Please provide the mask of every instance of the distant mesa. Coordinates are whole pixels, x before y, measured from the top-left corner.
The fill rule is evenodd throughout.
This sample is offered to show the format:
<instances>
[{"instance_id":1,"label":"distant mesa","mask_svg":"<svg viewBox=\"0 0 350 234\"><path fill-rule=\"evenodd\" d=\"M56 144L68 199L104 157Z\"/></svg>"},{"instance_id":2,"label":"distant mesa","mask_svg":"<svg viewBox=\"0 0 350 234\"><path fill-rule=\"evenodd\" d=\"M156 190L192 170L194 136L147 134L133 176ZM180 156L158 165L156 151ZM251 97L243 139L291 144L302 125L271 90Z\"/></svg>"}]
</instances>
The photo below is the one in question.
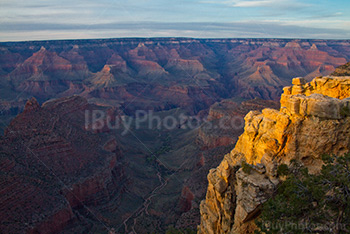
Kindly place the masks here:
<instances>
[{"instance_id":1,"label":"distant mesa","mask_svg":"<svg viewBox=\"0 0 350 234\"><path fill-rule=\"evenodd\" d=\"M301 49L301 47L299 43L297 42L288 42L285 46L286 48Z\"/></svg>"},{"instance_id":2,"label":"distant mesa","mask_svg":"<svg viewBox=\"0 0 350 234\"><path fill-rule=\"evenodd\" d=\"M316 45L317 44L312 44L312 47L311 45L310 50L315 51L319 50L318 49Z\"/></svg>"}]
</instances>

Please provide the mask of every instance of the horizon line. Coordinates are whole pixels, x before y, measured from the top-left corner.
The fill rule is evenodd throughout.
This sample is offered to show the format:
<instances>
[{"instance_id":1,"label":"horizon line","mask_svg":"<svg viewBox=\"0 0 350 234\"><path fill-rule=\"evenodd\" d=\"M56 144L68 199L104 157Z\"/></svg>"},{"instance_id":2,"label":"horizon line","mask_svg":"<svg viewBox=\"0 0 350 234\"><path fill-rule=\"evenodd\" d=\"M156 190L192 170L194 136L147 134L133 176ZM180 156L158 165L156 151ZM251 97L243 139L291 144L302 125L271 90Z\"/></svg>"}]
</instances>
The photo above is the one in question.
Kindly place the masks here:
<instances>
[{"instance_id":1,"label":"horizon line","mask_svg":"<svg viewBox=\"0 0 350 234\"><path fill-rule=\"evenodd\" d=\"M328 41L349 41L350 39L345 39L323 38L295 38L289 37L291 38L285 37L221 37L216 37L218 38L210 37L204 37L200 38L190 37L108 37L104 38L79 38L75 39L71 38L61 39L48 39L44 40L40 39L36 40L20 40L0 41L1 44L12 43L22 43L39 42L43 42L66 41L77 41L100 40L146 40L163 39L169 40L173 39L202 40L237 40L241 39L250 40L298 40L302 41L304 40L323 41L327 40Z\"/></svg>"}]
</instances>

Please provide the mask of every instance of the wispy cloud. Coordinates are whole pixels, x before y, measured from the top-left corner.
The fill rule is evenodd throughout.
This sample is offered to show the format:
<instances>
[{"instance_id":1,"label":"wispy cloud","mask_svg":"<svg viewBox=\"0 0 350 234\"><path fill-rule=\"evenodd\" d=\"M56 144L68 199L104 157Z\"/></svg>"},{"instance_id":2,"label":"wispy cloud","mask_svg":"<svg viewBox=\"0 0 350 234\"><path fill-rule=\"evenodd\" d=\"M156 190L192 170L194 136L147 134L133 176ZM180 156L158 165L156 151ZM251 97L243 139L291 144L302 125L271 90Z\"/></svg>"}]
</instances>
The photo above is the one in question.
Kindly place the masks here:
<instances>
[{"instance_id":1,"label":"wispy cloud","mask_svg":"<svg viewBox=\"0 0 350 234\"><path fill-rule=\"evenodd\" d=\"M298 0L162 0L62 0L33 0L29 1L17 0L0 0L0 40L18 40L67 38L110 37L124 37L135 36L146 37L157 36L222 37L277 37L350 38L348 32L350 16L341 12L350 12L350 5L347 0Z\"/></svg>"},{"instance_id":2,"label":"wispy cloud","mask_svg":"<svg viewBox=\"0 0 350 234\"><path fill-rule=\"evenodd\" d=\"M313 19L320 19L331 18L335 18L343 16L345 14L342 12L334 12L336 13L331 13L319 14L313 15L308 17L308 18Z\"/></svg>"},{"instance_id":3,"label":"wispy cloud","mask_svg":"<svg viewBox=\"0 0 350 234\"><path fill-rule=\"evenodd\" d=\"M201 3L217 4L221 4L232 7L243 7L250 8L254 7L273 8L279 8L292 9L306 7L311 5L294 0L219 0L217 1L201 1Z\"/></svg>"},{"instance_id":4,"label":"wispy cloud","mask_svg":"<svg viewBox=\"0 0 350 234\"><path fill-rule=\"evenodd\" d=\"M13 24L4 24L0 25L0 41L8 41L19 35L26 35L27 40L62 39L117 37L171 37L175 35L179 37L230 38L240 37L259 38L305 38L344 39L350 37L350 30L344 29L337 29L317 28L293 25L287 25L282 22L268 21L260 22L249 21L245 22L223 23L200 22L188 23L131 22L98 24L92 24L87 30L86 25L80 24L49 24L45 23L29 24L24 22ZM34 36L28 37L31 32Z\"/></svg>"}]
</instances>

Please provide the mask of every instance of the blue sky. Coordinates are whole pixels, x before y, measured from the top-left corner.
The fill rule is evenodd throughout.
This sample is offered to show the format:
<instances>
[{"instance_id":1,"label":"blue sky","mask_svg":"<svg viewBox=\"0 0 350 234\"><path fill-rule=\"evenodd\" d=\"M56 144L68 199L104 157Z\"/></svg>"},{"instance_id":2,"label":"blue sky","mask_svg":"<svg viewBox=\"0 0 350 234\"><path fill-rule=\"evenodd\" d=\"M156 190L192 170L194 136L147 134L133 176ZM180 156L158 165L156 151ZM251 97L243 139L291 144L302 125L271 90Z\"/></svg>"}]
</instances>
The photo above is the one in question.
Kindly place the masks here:
<instances>
[{"instance_id":1,"label":"blue sky","mask_svg":"<svg viewBox=\"0 0 350 234\"><path fill-rule=\"evenodd\" d=\"M97 38L126 37L185 37L208 38L230 38L241 37L264 38L301 38L350 39L350 0L344 0L194 0L101 0L97 1L87 0L62 0L58 1L48 0L0 0L0 41L62 39Z\"/></svg>"}]
</instances>

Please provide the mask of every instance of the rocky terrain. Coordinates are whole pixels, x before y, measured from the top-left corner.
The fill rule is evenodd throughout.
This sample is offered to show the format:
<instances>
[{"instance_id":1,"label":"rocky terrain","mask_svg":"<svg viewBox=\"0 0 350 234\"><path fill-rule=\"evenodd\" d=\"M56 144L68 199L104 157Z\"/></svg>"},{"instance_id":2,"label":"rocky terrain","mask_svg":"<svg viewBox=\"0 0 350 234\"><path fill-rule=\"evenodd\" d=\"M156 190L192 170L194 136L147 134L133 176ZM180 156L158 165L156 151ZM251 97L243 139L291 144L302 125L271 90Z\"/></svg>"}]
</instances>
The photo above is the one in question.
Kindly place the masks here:
<instances>
[{"instance_id":1,"label":"rocky terrain","mask_svg":"<svg viewBox=\"0 0 350 234\"><path fill-rule=\"evenodd\" d=\"M348 64L345 64L336 68L336 70L330 75L337 76L350 76L350 63L346 63Z\"/></svg>"},{"instance_id":2,"label":"rocky terrain","mask_svg":"<svg viewBox=\"0 0 350 234\"><path fill-rule=\"evenodd\" d=\"M104 110L112 119L120 113L113 109L90 104L82 97L74 96L46 101L41 107L34 97L27 102L23 112L13 119L1 139L2 168L1 172L2 190L1 194L2 204L9 203L1 208L1 230L13 231L17 233L45 233L60 232L64 233L94 231L105 233L113 228L120 233L132 231L146 233L155 230L163 231L171 224L179 228L196 228L199 222L199 204L205 193L206 183L205 178L210 168L218 164L236 141L243 129L240 125L235 132L226 132L226 141L217 140L209 145L205 142L216 138L220 139L220 135L210 135L202 129L208 129L207 124L218 125L217 120L234 115L232 112L216 118L196 129L180 129L169 133L167 130L156 131L143 126L139 129L132 129L137 138L132 133L121 135L121 129L113 129L103 128L97 131L93 129L94 122L86 124L85 116L87 111ZM266 101L257 99L237 104L227 100L222 101L227 108L230 102L241 116L253 109L261 109L266 106L276 105L274 101ZM172 150L162 153L156 153L165 146L172 146ZM212 107L212 112L219 112L218 103ZM157 154L157 158L150 161L151 153ZM170 141L163 142L164 137ZM214 151L218 156L213 158Z\"/></svg>"},{"instance_id":3,"label":"rocky terrain","mask_svg":"<svg viewBox=\"0 0 350 234\"><path fill-rule=\"evenodd\" d=\"M84 111L97 108L88 104L86 100L77 96L47 102L41 107L34 98L28 101L23 112L15 118L7 128L4 136L0 138L1 168L0 182L1 186L0 228L2 233L57 233L67 228L73 227L76 232L82 233L95 228L96 224L109 227L109 221L103 218L113 210L117 208L127 184L127 179L124 173L124 166L123 157L115 140L84 130Z\"/></svg>"},{"instance_id":4,"label":"rocky terrain","mask_svg":"<svg viewBox=\"0 0 350 234\"><path fill-rule=\"evenodd\" d=\"M27 98L35 97L40 104L52 98L65 97L77 94L86 98L89 102L121 108L126 114L131 115L138 109L161 111L180 107L193 114L209 108L213 103L226 99L239 97L247 100L257 98L278 100L281 93L281 88L289 84L292 77L302 76L308 79L321 75L329 75L334 69L350 60L350 40L294 40L272 39L219 39L159 38L150 39L118 39L16 42L0 43L0 129L4 130L11 119L22 111Z\"/></svg>"},{"instance_id":5,"label":"rocky terrain","mask_svg":"<svg viewBox=\"0 0 350 234\"><path fill-rule=\"evenodd\" d=\"M280 109L278 101L283 86L290 83L292 77L302 75L308 80L313 76L329 75L335 68L350 59L350 41L255 39L215 39L155 38L151 39L121 39L0 43L0 127L5 130L0 143L3 165L1 171L3 187L0 197L3 203L9 202L10 206L0 210L1 230L14 230L18 233L31 232L49 233L53 232L70 233L114 233L150 233L154 231L163 232L170 226L196 229L200 221L200 202L205 197L207 185L206 179L209 169L219 165L225 154L229 153L243 132L244 116L251 110L260 111L265 108ZM134 122L125 135L125 127L94 129L94 123L86 123L86 111L99 110L107 113L107 118L132 122L137 110L146 110L155 110L154 115L163 121L168 116L179 117L182 113L189 117L172 130L150 127L145 122L138 127ZM300 80L307 95L320 87L317 82L309 87ZM293 94L299 92L297 86L284 91ZM198 127L188 128L189 123L195 125L199 123ZM11 197L15 197L18 201L16 205Z\"/></svg>"},{"instance_id":6,"label":"rocky terrain","mask_svg":"<svg viewBox=\"0 0 350 234\"><path fill-rule=\"evenodd\" d=\"M243 133L244 121L243 117L250 111L255 110L260 111L264 108L279 108L279 104L275 101L269 101L258 99L252 99L254 100L245 101L241 103L233 102L233 100L223 100L220 102L213 104L209 110L208 121L202 124L196 131L196 137L195 142L198 150L195 167L191 171L191 175L187 177L183 184L183 188L180 203L183 207L183 202L186 202L186 209L183 209L176 223L175 227L180 228L186 228L190 227L196 229L199 222L199 206L201 201L205 196L207 184L206 177L209 170L215 165L219 165L225 154L229 152L236 143L239 136Z\"/></svg>"},{"instance_id":7,"label":"rocky terrain","mask_svg":"<svg viewBox=\"0 0 350 234\"><path fill-rule=\"evenodd\" d=\"M94 40L51 41L0 43L0 64L1 100L6 101L18 101L34 96L41 102L54 98L78 94L97 103L105 103L122 106L128 114L139 109L165 110L177 107L181 107L195 113L224 98L239 97L248 99L257 98L278 100L281 88L289 83L292 77L299 76L310 78L321 75L329 75L334 69L350 59L350 41L304 40L261 39L207 39L156 38L152 39L116 39Z\"/></svg>"},{"instance_id":8,"label":"rocky terrain","mask_svg":"<svg viewBox=\"0 0 350 234\"><path fill-rule=\"evenodd\" d=\"M281 180L277 172L277 166L283 163L289 165L293 159L299 161L308 168L311 173L317 173L323 164L320 158L323 154L342 155L350 151L350 76L341 76L317 77L308 83L302 78L293 79L293 86L285 87L280 101L281 105L280 111L272 109L265 109L261 111L250 111L245 118L245 131L240 137L234 149L226 155L218 167L210 170L208 177L209 182L206 199L202 201L200 208L201 212L201 222L198 233L253 233L255 226L254 221L258 216L260 207L274 192Z\"/></svg>"},{"instance_id":9,"label":"rocky terrain","mask_svg":"<svg viewBox=\"0 0 350 234\"><path fill-rule=\"evenodd\" d=\"M241 102L241 103L231 99L225 99L221 101L216 103L210 106L208 116L207 115L208 122L204 124L199 129L199 136L198 140L201 145L202 143L202 149L208 149L215 148L219 146L226 146L231 144L235 144L239 136L243 133L244 121L244 117L249 111L254 110L261 110L267 108L279 109L279 102L271 100L253 99L246 101Z\"/></svg>"}]
</instances>

